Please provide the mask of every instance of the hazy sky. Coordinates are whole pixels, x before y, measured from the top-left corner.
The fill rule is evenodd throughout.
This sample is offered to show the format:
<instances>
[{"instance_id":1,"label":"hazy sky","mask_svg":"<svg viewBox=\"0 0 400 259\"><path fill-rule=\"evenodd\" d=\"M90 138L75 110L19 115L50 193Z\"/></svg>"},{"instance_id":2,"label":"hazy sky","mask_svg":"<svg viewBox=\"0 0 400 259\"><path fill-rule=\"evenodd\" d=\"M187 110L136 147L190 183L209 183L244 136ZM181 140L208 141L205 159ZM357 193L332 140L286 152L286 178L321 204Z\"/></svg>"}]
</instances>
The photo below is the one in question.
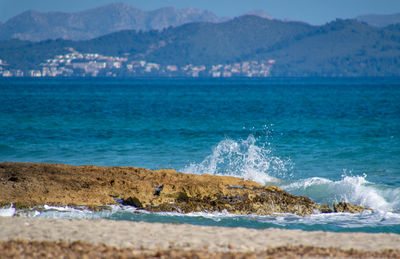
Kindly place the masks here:
<instances>
[{"instance_id":1,"label":"hazy sky","mask_svg":"<svg viewBox=\"0 0 400 259\"><path fill-rule=\"evenodd\" d=\"M110 0L0 0L0 21L4 22L8 19L24 11L31 9L39 11L54 11L75 12L115 2L125 2L142 9L147 10L151 10L167 6L172 6L178 8L194 7L201 9L209 9L219 16L237 16L253 9L261 9L275 18L304 21L313 24L322 24L337 18L353 18L358 15L374 13L379 14L385 14L400 13L400 0L239 0L241 1L233 0L120 0L116 1Z\"/></svg>"}]
</instances>

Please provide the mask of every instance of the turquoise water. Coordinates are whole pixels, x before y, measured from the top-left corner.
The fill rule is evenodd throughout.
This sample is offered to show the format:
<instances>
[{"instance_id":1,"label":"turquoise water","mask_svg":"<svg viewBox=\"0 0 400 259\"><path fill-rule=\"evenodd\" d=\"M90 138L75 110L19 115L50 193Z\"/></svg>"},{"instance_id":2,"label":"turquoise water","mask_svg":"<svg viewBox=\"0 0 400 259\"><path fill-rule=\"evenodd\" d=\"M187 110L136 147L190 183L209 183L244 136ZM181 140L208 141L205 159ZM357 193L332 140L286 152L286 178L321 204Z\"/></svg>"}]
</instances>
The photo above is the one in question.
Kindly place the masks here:
<instances>
[{"instance_id":1,"label":"turquoise water","mask_svg":"<svg viewBox=\"0 0 400 259\"><path fill-rule=\"evenodd\" d=\"M117 220L131 220L155 222L182 222L194 224L258 228L278 227L311 230L381 232L400 233L400 79L304 79L247 80L206 80L160 79L120 80L101 79L91 80L22 80L10 79L0 80L0 161L42 162L78 165L89 164L109 166L135 166L153 169L172 168L182 172L232 175L254 180L262 184L275 184L294 194L307 196L317 202L330 204L342 200L373 208L376 212L357 215L315 215L305 218L285 214L278 217L236 216L223 213L205 214L163 214L133 213L130 208L121 208L107 214L83 214L76 212L43 213L35 216L68 217L102 217Z\"/></svg>"}]
</instances>

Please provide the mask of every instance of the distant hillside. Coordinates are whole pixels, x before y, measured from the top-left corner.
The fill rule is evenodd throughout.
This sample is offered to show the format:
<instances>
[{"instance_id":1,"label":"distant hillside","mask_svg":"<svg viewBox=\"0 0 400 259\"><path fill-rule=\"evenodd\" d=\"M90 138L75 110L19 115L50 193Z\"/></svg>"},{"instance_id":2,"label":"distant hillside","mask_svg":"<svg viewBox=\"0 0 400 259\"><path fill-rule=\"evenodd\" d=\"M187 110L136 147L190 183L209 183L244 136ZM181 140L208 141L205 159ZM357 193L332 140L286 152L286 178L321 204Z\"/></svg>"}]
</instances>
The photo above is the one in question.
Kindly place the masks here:
<instances>
[{"instance_id":1,"label":"distant hillside","mask_svg":"<svg viewBox=\"0 0 400 259\"><path fill-rule=\"evenodd\" d=\"M219 18L211 12L190 8L177 10L171 7L167 7L148 12L135 8L128 4L122 3L115 3L106 6L75 13L51 12L45 13L34 11L27 11L10 19L3 24L0 24L0 40L17 39L23 40L38 41L59 38L73 40L81 40L90 39L121 30L141 30L146 31L155 29L157 30L173 26L178 26L186 23L197 22L220 22L227 19Z\"/></svg>"},{"instance_id":2,"label":"distant hillside","mask_svg":"<svg viewBox=\"0 0 400 259\"><path fill-rule=\"evenodd\" d=\"M259 58L260 57L277 59L277 63L273 71L278 75L313 75L322 76L326 75L331 76L400 76L400 26L396 25L381 29L353 20L336 20L336 21L317 27L311 32L285 44L279 44L273 49L267 49L258 53Z\"/></svg>"},{"instance_id":3,"label":"distant hillside","mask_svg":"<svg viewBox=\"0 0 400 259\"><path fill-rule=\"evenodd\" d=\"M298 22L287 22L265 19L255 16L244 16L225 22L216 24L210 23L192 23L160 31L139 32L128 30L114 33L91 40L79 41L52 40L36 43L15 40L0 42L0 58L6 62L9 68L30 69L40 69L42 63L48 59L71 52L71 48L80 53L96 53L111 57L121 57L125 60L122 66L140 61L152 62L157 67L170 65L179 67L188 66L205 66L209 68L218 65L241 63L249 61L261 62L268 62L273 65L267 75L274 76L400 76L400 25L393 25L383 28L377 28L355 20L337 20L322 26L313 26Z\"/></svg>"},{"instance_id":4,"label":"distant hillside","mask_svg":"<svg viewBox=\"0 0 400 259\"><path fill-rule=\"evenodd\" d=\"M365 22L371 25L379 27L384 27L389 25L396 24L400 23L400 13L395 13L397 14L384 15L380 15L374 14L358 16L356 19L359 21Z\"/></svg>"}]
</instances>

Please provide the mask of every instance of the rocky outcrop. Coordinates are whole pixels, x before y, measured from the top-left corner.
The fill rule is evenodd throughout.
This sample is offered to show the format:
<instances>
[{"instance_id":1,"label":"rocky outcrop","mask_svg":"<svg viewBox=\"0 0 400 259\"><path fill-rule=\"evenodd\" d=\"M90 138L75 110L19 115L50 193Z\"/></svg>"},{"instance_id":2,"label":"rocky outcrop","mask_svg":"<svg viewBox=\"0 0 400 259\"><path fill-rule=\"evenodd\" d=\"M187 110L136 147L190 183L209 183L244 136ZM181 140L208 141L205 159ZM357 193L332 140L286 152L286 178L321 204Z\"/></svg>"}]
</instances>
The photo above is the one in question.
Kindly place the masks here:
<instances>
[{"instance_id":1,"label":"rocky outcrop","mask_svg":"<svg viewBox=\"0 0 400 259\"><path fill-rule=\"evenodd\" d=\"M275 186L262 186L255 182L238 178L225 176L199 175L186 174L164 169L155 171L140 168L126 167L73 166L54 164L14 163L0 163L0 202L12 202L31 206L48 204L54 205L86 206L93 208L106 205L115 204L119 201L124 204L151 211L175 211L185 213L203 211L224 211L237 214L248 214L271 215L278 213L291 213L299 215L309 215L318 210L322 212L331 212L329 205L319 205L306 197L292 195Z\"/></svg>"},{"instance_id":2,"label":"rocky outcrop","mask_svg":"<svg viewBox=\"0 0 400 259\"><path fill-rule=\"evenodd\" d=\"M333 211L330 206L326 204L323 204L319 206L318 210L322 213L332 213Z\"/></svg>"},{"instance_id":3,"label":"rocky outcrop","mask_svg":"<svg viewBox=\"0 0 400 259\"><path fill-rule=\"evenodd\" d=\"M372 209L367 208L360 206L351 204L344 202L340 202L338 203L333 205L334 209L334 212L354 213L361 213L366 210L373 211Z\"/></svg>"}]
</instances>

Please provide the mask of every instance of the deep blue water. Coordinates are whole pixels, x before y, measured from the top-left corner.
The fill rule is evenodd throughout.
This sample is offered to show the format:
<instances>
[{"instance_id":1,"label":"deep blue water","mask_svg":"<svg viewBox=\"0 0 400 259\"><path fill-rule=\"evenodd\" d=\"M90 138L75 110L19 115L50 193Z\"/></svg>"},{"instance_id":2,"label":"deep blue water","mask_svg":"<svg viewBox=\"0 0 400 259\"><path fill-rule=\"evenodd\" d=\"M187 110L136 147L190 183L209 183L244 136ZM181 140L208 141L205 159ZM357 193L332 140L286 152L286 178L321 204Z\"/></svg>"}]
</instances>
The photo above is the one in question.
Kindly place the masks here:
<instances>
[{"instance_id":1,"label":"deep blue water","mask_svg":"<svg viewBox=\"0 0 400 259\"><path fill-rule=\"evenodd\" d=\"M90 164L109 166L134 166L152 169L171 168L185 172L235 175L255 180L263 184L274 183L292 193L308 196L317 202L331 203L342 200L374 208L377 212L366 215L317 216L305 219L290 216L274 217L232 217L228 215L203 215L135 214L125 211L106 216L113 219L178 222L197 224L252 227L256 228L279 227L311 230L389 232L400 233L400 79L291 79L247 80L200 80L168 79L112 80L108 79L84 80L46 80L12 79L0 80L0 161L43 162L79 165Z\"/></svg>"}]
</instances>

